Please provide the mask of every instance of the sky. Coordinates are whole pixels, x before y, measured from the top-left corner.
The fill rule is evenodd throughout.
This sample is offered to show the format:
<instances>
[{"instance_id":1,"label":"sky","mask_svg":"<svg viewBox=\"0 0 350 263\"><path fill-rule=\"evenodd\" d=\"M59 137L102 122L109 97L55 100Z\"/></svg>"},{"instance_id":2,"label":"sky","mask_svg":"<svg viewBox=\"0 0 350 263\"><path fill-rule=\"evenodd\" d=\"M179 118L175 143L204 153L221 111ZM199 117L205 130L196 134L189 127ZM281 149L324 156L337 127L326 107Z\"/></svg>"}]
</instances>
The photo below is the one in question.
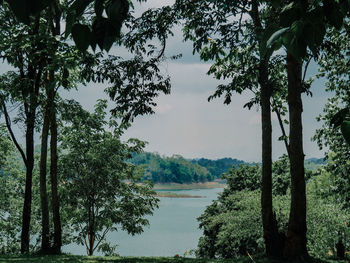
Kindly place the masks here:
<instances>
[{"instance_id":1,"label":"sky","mask_svg":"<svg viewBox=\"0 0 350 263\"><path fill-rule=\"evenodd\" d=\"M177 153L187 158L203 158L216 159L226 157L230 157L248 161L261 161L261 124L260 113L257 108L243 109L243 106L253 94L233 95L231 105L224 105L221 98L208 102L207 98L213 93L220 82L205 74L211 65L200 61L198 55L192 56L192 43L183 42L180 27L174 30L175 36L168 40L166 54L170 56L175 54L182 53L183 57L177 60L168 60L161 66L163 71L170 75L172 88L170 95L160 95L156 100L157 104L154 115L140 116L135 119L132 125L126 132L122 139L137 138L148 142L145 151L156 152L163 155L170 156ZM303 115L304 135L304 150L306 158L317 157L323 157L323 152L319 151L316 143L310 140L317 128L322 125L314 119L321 113L328 96L324 90L324 81L316 80L312 87L313 97L304 97L304 111ZM103 91L106 86L90 84L85 87L81 87L76 91L72 91L62 96L78 100L87 109L92 110L97 98L107 98ZM273 160L286 153L283 143L277 140L281 133L276 116L272 114L273 126ZM171 0L149 0L147 4L135 5L135 12L139 13L149 7L159 7L163 4L171 4ZM308 73L311 75L317 73L316 65L312 64ZM111 53L116 54L123 54L126 52L114 47ZM110 103L111 108L114 103Z\"/></svg>"}]
</instances>

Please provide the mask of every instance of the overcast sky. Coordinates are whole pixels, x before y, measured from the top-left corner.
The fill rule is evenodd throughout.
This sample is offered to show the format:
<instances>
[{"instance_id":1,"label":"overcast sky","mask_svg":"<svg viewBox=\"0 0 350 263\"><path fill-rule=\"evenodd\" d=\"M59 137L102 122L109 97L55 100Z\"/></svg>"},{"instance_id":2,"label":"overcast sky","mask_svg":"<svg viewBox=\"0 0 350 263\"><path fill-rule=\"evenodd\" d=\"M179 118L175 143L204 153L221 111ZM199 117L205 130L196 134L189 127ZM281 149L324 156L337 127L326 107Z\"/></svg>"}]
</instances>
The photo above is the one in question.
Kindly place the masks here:
<instances>
[{"instance_id":1,"label":"overcast sky","mask_svg":"<svg viewBox=\"0 0 350 263\"><path fill-rule=\"evenodd\" d=\"M256 107L250 110L243 109L243 105L249 100L252 94L234 95L230 105L224 105L222 99L217 99L208 103L207 98L213 93L220 82L205 74L211 66L200 61L198 55L192 56L192 44L182 42L181 28L176 28L175 37L169 39L166 54L171 55L182 53L183 57L176 61L166 61L161 68L171 76L172 90L171 95L162 95L156 99L157 105L154 115L137 117L132 126L126 133L124 138L135 137L147 141L146 151L155 152L169 156L175 154L179 154L187 158L197 158L204 157L213 159L227 157L242 159L248 161L261 161L261 124L260 113ZM314 157L323 157L323 153L319 151L316 143L310 140L319 124L315 118L322 110L327 98L324 89L323 81L316 81L312 88L313 98L304 97L304 150L307 158ZM73 97L78 98L87 108L92 108L96 98L103 96L103 86L88 86L80 89ZM281 134L276 117L272 114L273 124L273 155L275 159L285 152L284 144L276 140ZM142 11L149 7L159 7L161 2L171 3L171 1L151 0L147 5L143 4ZM310 66L309 74L313 74L317 72L316 64ZM136 11L139 12L141 6L136 6ZM118 53L118 49L114 49L112 53Z\"/></svg>"},{"instance_id":2,"label":"overcast sky","mask_svg":"<svg viewBox=\"0 0 350 263\"><path fill-rule=\"evenodd\" d=\"M222 99L217 99L208 103L207 98L214 92L219 82L206 74L210 65L201 62L197 56L192 56L191 43L183 43L179 27L175 32L175 37L169 39L166 54L171 55L182 53L183 57L176 61L169 60L162 65L163 70L171 76L172 91L170 95L162 95L156 99L157 106L153 115L137 117L132 126L125 134L124 139L135 137L147 141L146 151L155 152L168 156L179 154L187 158L198 158L202 157L214 159L225 157L230 157L250 161L261 161L261 127L260 112L255 108L249 110L242 107L249 99L252 94L234 95L230 105L224 105ZM323 81L316 81L312 88L313 98L304 98L304 150L306 158L315 157L323 157L323 153L319 151L316 143L310 140L319 124L315 118L322 110L327 98L324 89ZM65 95L64 97L78 99L87 109L92 109L98 98L107 98L103 91L105 87L100 85L89 85ZM274 160L286 152L283 143L276 140L281 134L276 117L272 114L273 124L273 154ZM160 3L168 3L172 1L156 0L150 0L147 5L143 4L143 8L160 6ZM309 72L313 75L317 70L316 65L312 65ZM124 52L114 48L113 53Z\"/></svg>"}]
</instances>

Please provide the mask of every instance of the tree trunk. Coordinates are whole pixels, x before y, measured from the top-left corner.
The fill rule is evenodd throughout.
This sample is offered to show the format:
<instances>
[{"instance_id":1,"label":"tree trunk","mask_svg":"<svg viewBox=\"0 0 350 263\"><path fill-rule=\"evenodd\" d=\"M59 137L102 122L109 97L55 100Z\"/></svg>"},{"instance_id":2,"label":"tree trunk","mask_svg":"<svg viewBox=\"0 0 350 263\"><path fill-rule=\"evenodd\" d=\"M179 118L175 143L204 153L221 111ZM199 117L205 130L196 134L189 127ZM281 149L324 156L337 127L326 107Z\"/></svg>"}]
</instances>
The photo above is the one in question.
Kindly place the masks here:
<instances>
[{"instance_id":1,"label":"tree trunk","mask_svg":"<svg viewBox=\"0 0 350 263\"><path fill-rule=\"evenodd\" d=\"M306 244L307 244L306 234L307 230L306 221L306 194L304 172L304 162L302 124L302 102L301 95L302 89L301 84L302 68L302 64L289 53L287 55L288 92L289 117L290 125L290 140L289 142L290 158L291 190L291 206L286 243L284 251L284 256L289 258L298 259L304 259L308 257Z\"/></svg>"},{"instance_id":2,"label":"tree trunk","mask_svg":"<svg viewBox=\"0 0 350 263\"><path fill-rule=\"evenodd\" d=\"M21 243L21 254L29 253L30 233L31 210L32 194L32 182L34 163L34 126L35 116L32 111L27 118L26 129L26 156L27 160L26 167L26 177L25 186L24 201L22 217L22 222Z\"/></svg>"},{"instance_id":3,"label":"tree trunk","mask_svg":"<svg viewBox=\"0 0 350 263\"><path fill-rule=\"evenodd\" d=\"M278 225L273 212L272 191L272 136L271 113L271 103L270 101L272 92L268 82L268 77L267 66L261 64L259 74L259 80L261 88L261 111L262 133L262 177L261 200L261 208L266 254L269 257L281 257L283 249L284 241L283 235L278 232Z\"/></svg>"},{"instance_id":4,"label":"tree trunk","mask_svg":"<svg viewBox=\"0 0 350 263\"><path fill-rule=\"evenodd\" d=\"M57 168L58 164L57 143L57 127L56 114L54 106L54 101L50 113L50 121L51 125L50 129L51 133L50 149L51 159L50 173L51 179L52 201L53 222L54 224L54 237L53 252L57 254L61 253L62 239L61 221L60 216L60 210L58 190Z\"/></svg>"},{"instance_id":5,"label":"tree trunk","mask_svg":"<svg viewBox=\"0 0 350 263\"><path fill-rule=\"evenodd\" d=\"M50 244L50 240L49 215L48 200L46 176L47 176L47 156L49 125L50 127L49 116L49 110L48 106L46 106L43 125L42 132L41 144L40 167L40 195L41 201L42 223L42 242L41 246L42 252L45 254L49 252Z\"/></svg>"}]
</instances>

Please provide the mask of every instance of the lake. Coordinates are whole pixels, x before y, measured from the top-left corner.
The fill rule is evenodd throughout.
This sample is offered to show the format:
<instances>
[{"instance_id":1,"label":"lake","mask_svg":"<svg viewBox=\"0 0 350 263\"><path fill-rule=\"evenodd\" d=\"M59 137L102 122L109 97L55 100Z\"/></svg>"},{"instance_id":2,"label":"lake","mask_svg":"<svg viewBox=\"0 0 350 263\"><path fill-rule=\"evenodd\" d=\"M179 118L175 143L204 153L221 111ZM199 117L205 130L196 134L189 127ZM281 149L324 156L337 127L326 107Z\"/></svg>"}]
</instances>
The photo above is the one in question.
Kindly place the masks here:
<instances>
[{"instance_id":1,"label":"lake","mask_svg":"<svg viewBox=\"0 0 350 263\"><path fill-rule=\"evenodd\" d=\"M213 189L176 190L166 190L166 192L175 192L178 194L185 194L202 196L202 198L160 198L159 209L155 210L154 215L148 217L150 225L144 228L144 232L139 235L132 236L123 231L112 232L108 235L108 239L113 245L118 244L117 252L122 256L173 256L178 253L181 257L186 251L196 248L199 238L202 234L202 230L198 229L198 223L196 219L202 214L206 206L210 205L212 200L216 199L218 193L224 191L220 187ZM73 244L63 247L63 251L75 254L85 255L86 251L84 247ZM99 256L99 253L94 254Z\"/></svg>"}]
</instances>

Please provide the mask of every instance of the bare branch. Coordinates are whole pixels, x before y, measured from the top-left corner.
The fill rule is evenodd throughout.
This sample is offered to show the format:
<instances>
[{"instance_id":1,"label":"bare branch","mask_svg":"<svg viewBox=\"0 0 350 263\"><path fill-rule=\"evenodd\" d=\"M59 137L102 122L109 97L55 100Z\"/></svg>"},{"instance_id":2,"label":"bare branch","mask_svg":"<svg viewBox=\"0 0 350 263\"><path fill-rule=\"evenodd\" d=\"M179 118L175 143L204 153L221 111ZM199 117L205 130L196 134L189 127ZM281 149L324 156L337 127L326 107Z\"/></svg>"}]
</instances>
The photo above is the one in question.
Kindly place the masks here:
<instances>
[{"instance_id":1,"label":"bare branch","mask_svg":"<svg viewBox=\"0 0 350 263\"><path fill-rule=\"evenodd\" d=\"M22 157L23 161L27 167L27 159L23 150L19 144L13 132L11 125L11 121L6 107L5 102L2 102L2 105L5 118L6 124L6 126L10 134L11 138Z\"/></svg>"}]
</instances>

